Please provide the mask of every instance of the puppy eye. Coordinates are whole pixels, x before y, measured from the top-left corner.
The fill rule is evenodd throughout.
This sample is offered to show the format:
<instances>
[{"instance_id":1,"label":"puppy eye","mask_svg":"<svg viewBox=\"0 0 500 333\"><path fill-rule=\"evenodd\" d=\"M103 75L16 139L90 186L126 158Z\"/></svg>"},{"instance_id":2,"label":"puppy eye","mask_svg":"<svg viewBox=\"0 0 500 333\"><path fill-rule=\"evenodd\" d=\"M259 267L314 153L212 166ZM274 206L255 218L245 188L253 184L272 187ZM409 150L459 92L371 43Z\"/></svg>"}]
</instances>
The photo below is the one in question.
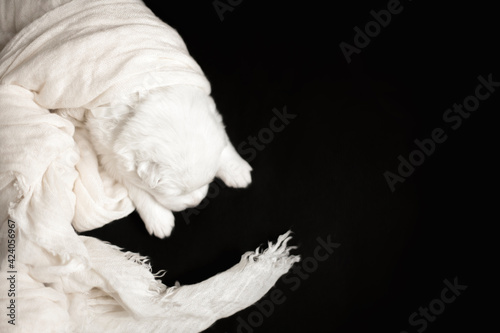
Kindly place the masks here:
<instances>
[{"instance_id":1,"label":"puppy eye","mask_svg":"<svg viewBox=\"0 0 500 333\"><path fill-rule=\"evenodd\" d=\"M182 191L179 189L170 188L165 190L165 194L169 196L178 196L180 195Z\"/></svg>"},{"instance_id":2,"label":"puppy eye","mask_svg":"<svg viewBox=\"0 0 500 333\"><path fill-rule=\"evenodd\" d=\"M161 179L159 175L158 166L156 163L147 161L148 162L142 162L138 164L137 169L137 173L140 178L151 188L153 188L157 187L160 182Z\"/></svg>"}]
</instances>

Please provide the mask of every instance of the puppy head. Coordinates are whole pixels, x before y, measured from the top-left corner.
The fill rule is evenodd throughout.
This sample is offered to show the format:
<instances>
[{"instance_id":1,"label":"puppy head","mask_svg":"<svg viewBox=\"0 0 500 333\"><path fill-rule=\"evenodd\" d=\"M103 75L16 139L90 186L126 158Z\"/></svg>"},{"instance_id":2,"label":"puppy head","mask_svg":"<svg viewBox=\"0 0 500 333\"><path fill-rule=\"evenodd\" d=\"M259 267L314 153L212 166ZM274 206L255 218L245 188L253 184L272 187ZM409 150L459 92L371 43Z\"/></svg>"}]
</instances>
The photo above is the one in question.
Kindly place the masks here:
<instances>
[{"instance_id":1,"label":"puppy head","mask_svg":"<svg viewBox=\"0 0 500 333\"><path fill-rule=\"evenodd\" d=\"M163 205L171 210L178 211L198 204L207 193L208 185L214 178L218 168L222 151L227 143L221 116L217 113L213 99L197 87L181 86L157 89L146 96L129 116L124 127L117 139L114 148L123 158L126 170L135 185L140 187L150 193Z\"/></svg>"}]
</instances>

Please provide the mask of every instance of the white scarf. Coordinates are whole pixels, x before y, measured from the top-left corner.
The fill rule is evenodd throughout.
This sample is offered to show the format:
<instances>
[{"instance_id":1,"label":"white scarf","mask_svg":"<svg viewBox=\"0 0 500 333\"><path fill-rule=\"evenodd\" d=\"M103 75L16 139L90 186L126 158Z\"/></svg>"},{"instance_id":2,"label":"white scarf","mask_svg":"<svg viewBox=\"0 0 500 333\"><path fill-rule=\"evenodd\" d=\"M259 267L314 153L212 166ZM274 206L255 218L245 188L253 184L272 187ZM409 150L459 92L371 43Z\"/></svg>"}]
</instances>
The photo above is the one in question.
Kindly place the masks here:
<instances>
[{"instance_id":1,"label":"white scarf","mask_svg":"<svg viewBox=\"0 0 500 333\"><path fill-rule=\"evenodd\" d=\"M16 4L26 2L44 7L40 18L28 5L33 21L27 23L0 52L0 254L0 307L2 311L0 332L198 332L208 327L220 318L226 317L258 301L299 258L289 254L289 232L283 235L265 251L246 252L238 264L226 271L196 285L166 287L151 270L146 258L119 249L95 238L80 236L73 230L88 230L128 215L134 208L124 187L115 181L100 168L87 134L80 121L84 111L110 103L123 96L175 84L197 85L210 94L210 86L198 65L189 55L182 40L176 31L161 21L139 0L74 0L55 8L49 8L54 1L16 0ZM10 270L7 251L8 219L15 221L15 297L8 297L9 281L3 276ZM9 323L4 311L14 298L16 309L15 326ZM10 16L0 13L0 20L5 21ZM9 26L9 22L0 22L0 27ZM8 9L2 1L0 9Z\"/></svg>"}]
</instances>

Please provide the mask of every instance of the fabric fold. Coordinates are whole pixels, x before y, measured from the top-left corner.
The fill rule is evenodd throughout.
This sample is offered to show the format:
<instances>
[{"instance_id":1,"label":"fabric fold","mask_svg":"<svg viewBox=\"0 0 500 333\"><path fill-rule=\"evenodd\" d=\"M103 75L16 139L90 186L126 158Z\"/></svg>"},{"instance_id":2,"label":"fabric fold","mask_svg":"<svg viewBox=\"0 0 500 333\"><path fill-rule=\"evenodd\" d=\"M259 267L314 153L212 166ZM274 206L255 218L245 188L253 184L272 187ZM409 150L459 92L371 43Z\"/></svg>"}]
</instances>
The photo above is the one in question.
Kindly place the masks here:
<instances>
[{"instance_id":1,"label":"fabric fold","mask_svg":"<svg viewBox=\"0 0 500 333\"><path fill-rule=\"evenodd\" d=\"M0 332L197 332L209 327L217 320L244 309L260 299L300 257L289 254L289 233L284 234L266 250L246 253L235 267L194 285L166 287L160 280L161 274L153 274L146 258L120 249L95 238L79 236L75 230L90 230L130 214L134 208L126 190L101 168L84 122L86 112L96 112L126 97L144 94L152 89L180 84L194 85L210 95L210 86L199 66L190 56L182 40L175 30L161 21L140 0L79 0L43 1L15 0L21 10L14 15L26 15L14 36L0 52L0 271L15 270L16 296L0 293L0 306L4 309L15 299L17 314L15 327L4 320L0 321ZM7 247L9 219L15 222L16 261L9 267ZM12 27L3 13L0 17L1 36L11 33L3 28ZM1 278L0 290L9 289L9 280Z\"/></svg>"}]
</instances>

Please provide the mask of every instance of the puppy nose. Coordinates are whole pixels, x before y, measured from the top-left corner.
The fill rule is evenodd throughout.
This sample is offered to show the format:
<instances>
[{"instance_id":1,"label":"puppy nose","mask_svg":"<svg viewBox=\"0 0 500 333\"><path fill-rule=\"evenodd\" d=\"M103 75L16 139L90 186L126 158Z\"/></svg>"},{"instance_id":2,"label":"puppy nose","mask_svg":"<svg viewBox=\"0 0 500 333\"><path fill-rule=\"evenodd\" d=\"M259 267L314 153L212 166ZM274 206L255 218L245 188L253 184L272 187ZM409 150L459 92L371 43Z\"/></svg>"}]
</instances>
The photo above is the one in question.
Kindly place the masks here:
<instances>
[{"instance_id":1,"label":"puppy nose","mask_svg":"<svg viewBox=\"0 0 500 333\"><path fill-rule=\"evenodd\" d=\"M206 185L201 188L196 190L189 194L188 200L187 204L191 207L198 205L203 199L206 195L208 190L208 185Z\"/></svg>"},{"instance_id":2,"label":"puppy nose","mask_svg":"<svg viewBox=\"0 0 500 333\"><path fill-rule=\"evenodd\" d=\"M204 186L193 192L192 194L194 198L200 201L205 197L208 191L208 184Z\"/></svg>"}]
</instances>

